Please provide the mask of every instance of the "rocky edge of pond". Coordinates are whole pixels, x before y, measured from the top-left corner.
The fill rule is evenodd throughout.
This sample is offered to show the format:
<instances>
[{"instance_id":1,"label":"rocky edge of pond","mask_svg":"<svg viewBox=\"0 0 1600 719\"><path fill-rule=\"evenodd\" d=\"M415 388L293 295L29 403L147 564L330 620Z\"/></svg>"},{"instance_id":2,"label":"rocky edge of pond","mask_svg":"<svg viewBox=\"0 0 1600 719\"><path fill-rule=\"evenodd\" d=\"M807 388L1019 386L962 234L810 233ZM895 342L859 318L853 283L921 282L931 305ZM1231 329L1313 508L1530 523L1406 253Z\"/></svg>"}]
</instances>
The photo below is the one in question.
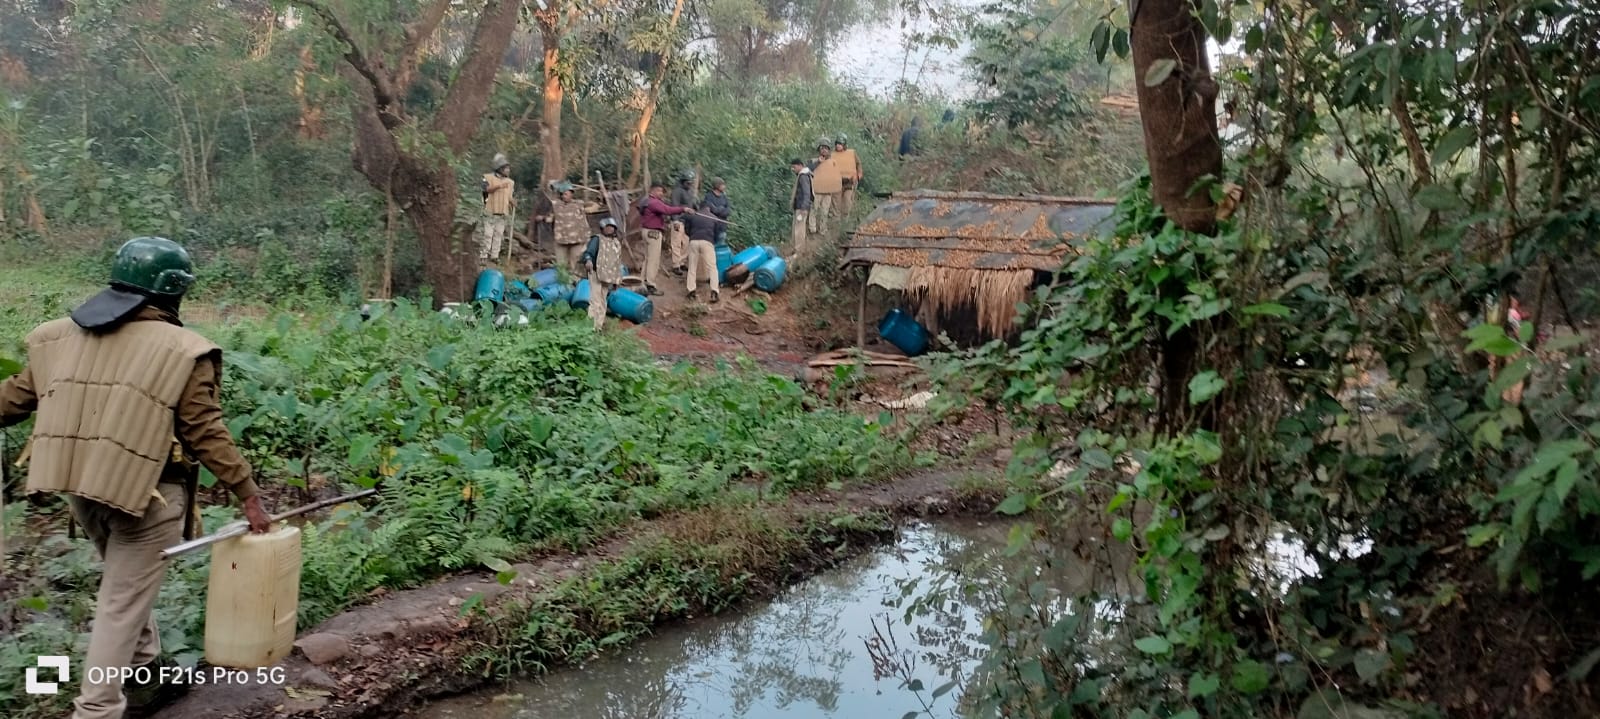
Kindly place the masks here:
<instances>
[{"instance_id":1,"label":"rocky edge of pond","mask_svg":"<svg viewBox=\"0 0 1600 719\"><path fill-rule=\"evenodd\" d=\"M619 535L579 553L555 554L512 566L516 579L503 585L489 572L462 573L421 588L392 592L329 619L299 635L293 653L277 665L282 671L283 683L209 684L195 686L182 700L158 712L163 719L286 717L341 719L397 715L425 700L474 688L495 679L469 667L473 654L501 649L482 629L497 618L514 618L515 608L558 588L562 583L626 555L630 549L660 536L674 522L692 521L696 513L726 511L713 508L638 522ZM780 522L785 529L816 535L798 551L775 552L763 558L762 581L741 589L740 601L770 597L785 586L885 541L893 530L831 527L832 518L876 513L898 519L935 515L971 515L991 512L995 502L970 471L954 470L918 475L840 491L795 495L780 502L764 502L734 509ZM470 602L477 606L470 615L462 609Z\"/></svg>"}]
</instances>

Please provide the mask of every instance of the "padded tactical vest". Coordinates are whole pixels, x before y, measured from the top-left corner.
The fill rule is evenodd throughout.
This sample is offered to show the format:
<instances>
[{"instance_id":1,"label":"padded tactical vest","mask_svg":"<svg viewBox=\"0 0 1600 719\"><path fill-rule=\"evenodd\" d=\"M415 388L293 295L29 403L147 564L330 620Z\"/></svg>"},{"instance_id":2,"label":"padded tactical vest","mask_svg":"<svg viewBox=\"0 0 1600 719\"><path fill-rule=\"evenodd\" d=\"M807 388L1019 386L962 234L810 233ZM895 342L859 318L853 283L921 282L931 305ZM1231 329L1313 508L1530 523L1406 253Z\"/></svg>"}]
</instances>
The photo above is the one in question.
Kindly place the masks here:
<instances>
[{"instance_id":1,"label":"padded tactical vest","mask_svg":"<svg viewBox=\"0 0 1600 719\"><path fill-rule=\"evenodd\" d=\"M64 492L105 504L141 518L172 453L176 409L196 362L221 350L192 331L161 321L131 321L108 334L96 335L83 330L68 318L41 325L27 336L28 364L38 398L32 441L27 492Z\"/></svg>"},{"instance_id":2,"label":"padded tactical vest","mask_svg":"<svg viewBox=\"0 0 1600 719\"><path fill-rule=\"evenodd\" d=\"M814 177L813 184L813 192L819 195L840 193L842 189L842 181L843 175L834 155L822 161L813 170ZM853 174L853 166L851 170Z\"/></svg>"}]
</instances>

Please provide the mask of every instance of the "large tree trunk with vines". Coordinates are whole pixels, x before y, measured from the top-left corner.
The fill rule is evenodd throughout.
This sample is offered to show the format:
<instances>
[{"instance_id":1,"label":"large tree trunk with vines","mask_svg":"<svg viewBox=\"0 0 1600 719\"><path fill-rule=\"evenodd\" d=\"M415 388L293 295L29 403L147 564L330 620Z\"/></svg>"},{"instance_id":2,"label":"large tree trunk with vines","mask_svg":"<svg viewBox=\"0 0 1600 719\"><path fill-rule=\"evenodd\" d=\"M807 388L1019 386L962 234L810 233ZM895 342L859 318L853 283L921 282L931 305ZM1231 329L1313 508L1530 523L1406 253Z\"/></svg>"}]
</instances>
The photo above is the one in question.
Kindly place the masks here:
<instances>
[{"instance_id":1,"label":"large tree trunk with vines","mask_svg":"<svg viewBox=\"0 0 1600 719\"><path fill-rule=\"evenodd\" d=\"M465 58L460 64L437 113L425 123L426 129L442 140L442 147L402 149L399 136L422 122L408 114L402 100L416 76L424 44L435 33L450 7L450 0L435 0L406 26L400 47L362 47L337 13L317 0L291 0L312 13L345 48L345 74L355 92L352 116L355 126L353 165L376 189L391 194L416 231L422 253L425 274L438 302L462 301L476 267L476 250L456 231L457 183L451 159L467 150L489 99L499 67L516 27L521 6L520 0L487 0L479 16Z\"/></svg>"},{"instance_id":2,"label":"large tree trunk with vines","mask_svg":"<svg viewBox=\"0 0 1600 719\"><path fill-rule=\"evenodd\" d=\"M1205 236L1216 232L1216 207L1208 187L1200 185L1205 178L1218 178L1223 168L1215 105L1218 88L1210 73L1206 49L1206 31L1197 16L1194 0L1143 0L1132 19L1131 45L1145 145L1150 168L1153 200L1177 227ZM1197 333L1192 326L1175 333L1162 344L1161 430L1177 431L1187 413L1187 386L1196 372L1201 343ZM1171 71L1160 77L1161 69L1170 65ZM1182 294L1186 289L1179 286L1171 290Z\"/></svg>"}]
</instances>

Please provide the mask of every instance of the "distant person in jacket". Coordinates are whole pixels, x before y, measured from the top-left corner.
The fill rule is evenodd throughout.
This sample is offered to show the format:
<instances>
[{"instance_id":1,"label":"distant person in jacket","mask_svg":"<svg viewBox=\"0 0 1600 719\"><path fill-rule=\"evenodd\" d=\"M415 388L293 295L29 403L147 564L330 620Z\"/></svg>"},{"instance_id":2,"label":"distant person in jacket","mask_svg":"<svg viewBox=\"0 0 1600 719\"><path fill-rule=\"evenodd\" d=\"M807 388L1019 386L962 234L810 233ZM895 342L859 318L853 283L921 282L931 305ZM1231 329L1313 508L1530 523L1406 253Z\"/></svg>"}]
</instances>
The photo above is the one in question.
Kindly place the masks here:
<instances>
[{"instance_id":1,"label":"distant person in jacket","mask_svg":"<svg viewBox=\"0 0 1600 719\"><path fill-rule=\"evenodd\" d=\"M607 217L600 221L600 234L592 235L580 259L590 283L590 292L588 314L596 331L602 329L608 306L608 297L620 284L622 278L621 263L621 243L617 220Z\"/></svg>"},{"instance_id":2,"label":"distant person in jacket","mask_svg":"<svg viewBox=\"0 0 1600 719\"><path fill-rule=\"evenodd\" d=\"M724 221L717 223L714 244L718 246L726 245L728 226L728 221L731 217L731 202L726 193L726 182L720 178L712 178L711 183L711 189L702 200L701 204L705 207L704 211Z\"/></svg>"},{"instance_id":3,"label":"distant person in jacket","mask_svg":"<svg viewBox=\"0 0 1600 719\"><path fill-rule=\"evenodd\" d=\"M821 138L817 147L818 155L809 165L813 175L814 205L808 219L810 229L813 233L825 235L830 231L829 222L836 202L843 190L843 174L833 155L833 142L827 138Z\"/></svg>"},{"instance_id":4,"label":"distant person in jacket","mask_svg":"<svg viewBox=\"0 0 1600 719\"><path fill-rule=\"evenodd\" d=\"M688 255L687 240L684 224L684 216L680 214L669 219L670 236L669 241L671 268L674 273L681 275L685 270ZM690 208L698 204L694 184L697 176L694 170L684 170L680 173L678 182L671 191L670 204L686 208Z\"/></svg>"},{"instance_id":5,"label":"distant person in jacket","mask_svg":"<svg viewBox=\"0 0 1600 719\"><path fill-rule=\"evenodd\" d=\"M647 196L639 205L645 245L645 273L646 295L660 295L661 291L657 287L659 275L662 246L670 217L684 212L689 208L668 204L662 200L667 191L663 185L652 185Z\"/></svg>"},{"instance_id":6,"label":"distant person in jacket","mask_svg":"<svg viewBox=\"0 0 1600 719\"><path fill-rule=\"evenodd\" d=\"M913 117L911 124L902 134L899 143L898 154L902 159L911 154L915 154L915 143L920 132L921 117Z\"/></svg>"},{"instance_id":7,"label":"distant person in jacket","mask_svg":"<svg viewBox=\"0 0 1600 719\"><path fill-rule=\"evenodd\" d=\"M842 178L842 191L840 197L840 217L848 217L853 212L857 189L863 177L862 167L858 154L847 146L847 137L841 133L835 140L833 156L835 164L839 168Z\"/></svg>"},{"instance_id":8,"label":"distant person in jacket","mask_svg":"<svg viewBox=\"0 0 1600 719\"><path fill-rule=\"evenodd\" d=\"M710 302L715 303L719 301L719 279L716 265L715 240L718 226L724 224L709 213L709 207L702 203L694 213L683 215L688 241L688 253L686 287L688 296L695 298L699 278L706 278L710 293Z\"/></svg>"},{"instance_id":9,"label":"distant person in jacket","mask_svg":"<svg viewBox=\"0 0 1600 719\"><path fill-rule=\"evenodd\" d=\"M813 207L814 199L812 170L800 159L793 159L790 164L792 170L796 175L796 181L792 192L791 207L794 214L792 224L791 241L793 257L798 257L804 250L808 236L808 218Z\"/></svg>"}]
</instances>

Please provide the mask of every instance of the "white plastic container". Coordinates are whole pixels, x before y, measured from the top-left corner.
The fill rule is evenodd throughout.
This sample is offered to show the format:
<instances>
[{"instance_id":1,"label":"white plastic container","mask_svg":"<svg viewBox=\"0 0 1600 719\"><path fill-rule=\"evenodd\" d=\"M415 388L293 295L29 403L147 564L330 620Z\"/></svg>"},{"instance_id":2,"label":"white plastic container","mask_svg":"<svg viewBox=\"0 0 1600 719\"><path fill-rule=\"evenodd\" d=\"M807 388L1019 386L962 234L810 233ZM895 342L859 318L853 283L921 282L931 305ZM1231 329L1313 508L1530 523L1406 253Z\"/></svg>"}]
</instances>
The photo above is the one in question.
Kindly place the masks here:
<instances>
[{"instance_id":1,"label":"white plastic container","mask_svg":"<svg viewBox=\"0 0 1600 719\"><path fill-rule=\"evenodd\" d=\"M245 669L270 666L285 658L292 650L296 632L296 617L301 567L301 533L298 527L282 524L266 534L248 534L220 542L213 546L207 599L204 644L205 659L210 665Z\"/></svg>"}]
</instances>

